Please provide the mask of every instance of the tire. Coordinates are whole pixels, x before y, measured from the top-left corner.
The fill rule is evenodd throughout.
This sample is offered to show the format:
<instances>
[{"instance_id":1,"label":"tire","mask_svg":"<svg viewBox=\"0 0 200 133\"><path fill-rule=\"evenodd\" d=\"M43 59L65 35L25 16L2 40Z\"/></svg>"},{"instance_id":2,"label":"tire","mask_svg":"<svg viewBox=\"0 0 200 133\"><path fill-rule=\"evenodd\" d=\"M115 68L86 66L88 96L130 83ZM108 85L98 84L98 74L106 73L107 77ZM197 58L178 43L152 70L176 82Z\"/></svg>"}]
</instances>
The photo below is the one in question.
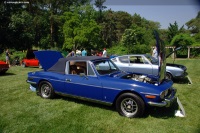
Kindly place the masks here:
<instances>
[{"instance_id":1,"label":"tire","mask_svg":"<svg viewBox=\"0 0 200 133\"><path fill-rule=\"evenodd\" d=\"M46 99L50 99L54 98L55 94L52 86L49 82L45 81L42 81L39 85L39 93L42 98Z\"/></svg>"},{"instance_id":2,"label":"tire","mask_svg":"<svg viewBox=\"0 0 200 133\"><path fill-rule=\"evenodd\" d=\"M172 80L173 80L173 78L171 74L167 72L165 78L165 79Z\"/></svg>"},{"instance_id":3,"label":"tire","mask_svg":"<svg viewBox=\"0 0 200 133\"><path fill-rule=\"evenodd\" d=\"M117 98L116 103L116 109L119 114L123 116L131 118L138 117L142 116L145 110L145 105L142 99L138 96L134 94L130 93L125 93L121 95Z\"/></svg>"},{"instance_id":4,"label":"tire","mask_svg":"<svg viewBox=\"0 0 200 133\"><path fill-rule=\"evenodd\" d=\"M24 67L25 69L26 66L25 62L22 62L22 67Z\"/></svg>"},{"instance_id":5,"label":"tire","mask_svg":"<svg viewBox=\"0 0 200 133\"><path fill-rule=\"evenodd\" d=\"M41 64L40 63L39 65L38 65L41 70L42 68Z\"/></svg>"}]
</instances>

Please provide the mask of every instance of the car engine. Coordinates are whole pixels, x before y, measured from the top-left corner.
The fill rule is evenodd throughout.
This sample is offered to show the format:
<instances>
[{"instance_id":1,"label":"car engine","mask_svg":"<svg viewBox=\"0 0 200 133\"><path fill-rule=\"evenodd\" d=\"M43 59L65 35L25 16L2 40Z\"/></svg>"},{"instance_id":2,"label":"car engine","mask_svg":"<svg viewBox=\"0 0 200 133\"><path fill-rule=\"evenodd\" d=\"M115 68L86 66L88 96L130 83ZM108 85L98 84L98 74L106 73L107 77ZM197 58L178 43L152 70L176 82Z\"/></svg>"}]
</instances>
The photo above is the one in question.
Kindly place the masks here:
<instances>
[{"instance_id":1,"label":"car engine","mask_svg":"<svg viewBox=\"0 0 200 133\"><path fill-rule=\"evenodd\" d=\"M138 81L146 83L155 84L157 83L157 80L151 78L146 75L138 74L129 74L127 75L122 77L122 78L127 79Z\"/></svg>"}]
</instances>

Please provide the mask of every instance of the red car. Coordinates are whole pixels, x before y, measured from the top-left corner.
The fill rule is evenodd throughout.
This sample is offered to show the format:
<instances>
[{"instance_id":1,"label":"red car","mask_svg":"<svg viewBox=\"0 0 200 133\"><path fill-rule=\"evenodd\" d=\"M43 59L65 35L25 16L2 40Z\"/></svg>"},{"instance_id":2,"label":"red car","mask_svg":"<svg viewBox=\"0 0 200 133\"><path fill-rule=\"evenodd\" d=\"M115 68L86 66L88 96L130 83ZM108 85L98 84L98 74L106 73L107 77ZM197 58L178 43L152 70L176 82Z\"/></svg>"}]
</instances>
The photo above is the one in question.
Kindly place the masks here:
<instances>
[{"instance_id":1,"label":"red car","mask_svg":"<svg viewBox=\"0 0 200 133\"><path fill-rule=\"evenodd\" d=\"M1 61L0 62L0 74L4 74L9 68L9 65L7 64L5 63L7 62Z\"/></svg>"},{"instance_id":2,"label":"red car","mask_svg":"<svg viewBox=\"0 0 200 133\"><path fill-rule=\"evenodd\" d=\"M23 67L40 67L40 65L39 60L35 58L35 56L33 52L38 50L28 50L26 56L27 57L23 59L21 63Z\"/></svg>"}]
</instances>

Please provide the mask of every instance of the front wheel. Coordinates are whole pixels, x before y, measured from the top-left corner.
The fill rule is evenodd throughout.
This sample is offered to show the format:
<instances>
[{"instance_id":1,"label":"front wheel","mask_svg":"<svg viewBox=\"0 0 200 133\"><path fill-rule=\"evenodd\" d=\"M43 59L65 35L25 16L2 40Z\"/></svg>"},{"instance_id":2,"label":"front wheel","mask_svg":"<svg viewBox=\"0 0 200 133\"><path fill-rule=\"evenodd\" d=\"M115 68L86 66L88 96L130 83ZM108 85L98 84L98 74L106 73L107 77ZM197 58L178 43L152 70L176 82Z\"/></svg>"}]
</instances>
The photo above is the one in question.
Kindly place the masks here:
<instances>
[{"instance_id":1,"label":"front wheel","mask_svg":"<svg viewBox=\"0 0 200 133\"><path fill-rule=\"evenodd\" d=\"M142 116L144 112L145 108L145 106L143 100L138 96L134 94L130 93L125 93L121 95L120 95L116 101L116 109L120 115L131 118Z\"/></svg>"},{"instance_id":2,"label":"front wheel","mask_svg":"<svg viewBox=\"0 0 200 133\"><path fill-rule=\"evenodd\" d=\"M48 82L46 81L42 81L39 86L39 92L41 97L46 99L50 99L54 98L55 93L54 92L52 85Z\"/></svg>"},{"instance_id":3,"label":"front wheel","mask_svg":"<svg viewBox=\"0 0 200 133\"><path fill-rule=\"evenodd\" d=\"M166 77L165 78L169 80L173 80L173 78L171 74L167 72L166 75Z\"/></svg>"},{"instance_id":4,"label":"front wheel","mask_svg":"<svg viewBox=\"0 0 200 133\"><path fill-rule=\"evenodd\" d=\"M22 62L22 67L26 68L24 67L26 67L26 63L24 62Z\"/></svg>"}]
</instances>

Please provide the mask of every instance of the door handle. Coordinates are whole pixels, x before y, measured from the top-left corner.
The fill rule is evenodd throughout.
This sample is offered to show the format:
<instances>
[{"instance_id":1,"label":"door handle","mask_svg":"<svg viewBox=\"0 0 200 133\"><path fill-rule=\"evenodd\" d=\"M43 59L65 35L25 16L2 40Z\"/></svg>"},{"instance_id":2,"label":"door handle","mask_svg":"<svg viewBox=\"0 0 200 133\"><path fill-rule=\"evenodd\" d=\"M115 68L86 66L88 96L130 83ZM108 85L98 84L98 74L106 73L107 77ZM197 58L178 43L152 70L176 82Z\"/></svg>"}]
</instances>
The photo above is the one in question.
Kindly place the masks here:
<instances>
[{"instance_id":1,"label":"door handle","mask_svg":"<svg viewBox=\"0 0 200 133\"><path fill-rule=\"evenodd\" d=\"M71 79L66 79L67 82L71 82Z\"/></svg>"}]
</instances>

